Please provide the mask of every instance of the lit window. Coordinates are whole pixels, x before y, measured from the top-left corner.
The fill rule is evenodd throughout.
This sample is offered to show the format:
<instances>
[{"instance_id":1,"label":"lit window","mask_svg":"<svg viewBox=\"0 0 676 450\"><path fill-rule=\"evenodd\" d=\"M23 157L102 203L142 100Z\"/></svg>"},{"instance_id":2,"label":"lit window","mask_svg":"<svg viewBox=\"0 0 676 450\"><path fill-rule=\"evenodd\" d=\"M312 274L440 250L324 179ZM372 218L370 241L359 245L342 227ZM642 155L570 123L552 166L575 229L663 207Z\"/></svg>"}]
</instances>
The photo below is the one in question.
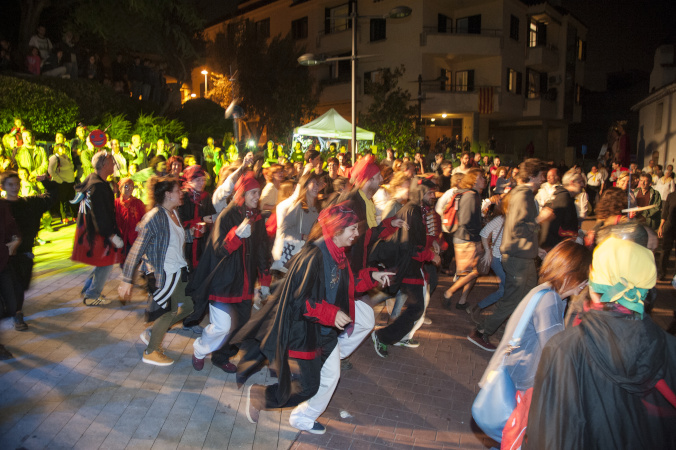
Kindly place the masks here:
<instances>
[{"instance_id":1,"label":"lit window","mask_svg":"<svg viewBox=\"0 0 676 450\"><path fill-rule=\"evenodd\" d=\"M459 92L474 92L474 70L466 70L464 71L457 71L455 74L455 90Z\"/></svg>"}]
</instances>

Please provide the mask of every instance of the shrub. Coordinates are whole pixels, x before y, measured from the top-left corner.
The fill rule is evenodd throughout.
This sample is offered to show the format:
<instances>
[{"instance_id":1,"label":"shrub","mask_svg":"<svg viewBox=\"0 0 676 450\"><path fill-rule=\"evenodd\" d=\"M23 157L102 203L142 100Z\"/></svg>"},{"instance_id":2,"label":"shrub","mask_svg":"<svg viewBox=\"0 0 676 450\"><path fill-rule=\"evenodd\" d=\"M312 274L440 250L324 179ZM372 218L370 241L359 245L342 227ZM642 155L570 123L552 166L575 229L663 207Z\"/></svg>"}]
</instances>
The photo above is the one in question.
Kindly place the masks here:
<instances>
[{"instance_id":1,"label":"shrub","mask_svg":"<svg viewBox=\"0 0 676 450\"><path fill-rule=\"evenodd\" d=\"M178 139L185 134L185 129L182 123L177 120L171 120L167 118L159 116L154 116L153 114L147 115L142 114L138 118L135 124L132 134L139 134L143 142L156 142L159 138L164 139L167 144Z\"/></svg>"},{"instance_id":2,"label":"shrub","mask_svg":"<svg viewBox=\"0 0 676 450\"><path fill-rule=\"evenodd\" d=\"M0 76L0 130L7 133L13 126L13 118L19 116L25 121L26 125L40 136L52 136L57 132L68 133L75 128L79 115L78 104L61 91L13 77Z\"/></svg>"},{"instance_id":3,"label":"shrub","mask_svg":"<svg viewBox=\"0 0 676 450\"><path fill-rule=\"evenodd\" d=\"M186 102L176 116L181 121L185 124L186 131L191 141L200 144L205 144L208 137L212 137L217 140L223 139L224 135L229 132L232 133L232 120L224 118L225 110L213 101L204 99L194 99Z\"/></svg>"}]
</instances>

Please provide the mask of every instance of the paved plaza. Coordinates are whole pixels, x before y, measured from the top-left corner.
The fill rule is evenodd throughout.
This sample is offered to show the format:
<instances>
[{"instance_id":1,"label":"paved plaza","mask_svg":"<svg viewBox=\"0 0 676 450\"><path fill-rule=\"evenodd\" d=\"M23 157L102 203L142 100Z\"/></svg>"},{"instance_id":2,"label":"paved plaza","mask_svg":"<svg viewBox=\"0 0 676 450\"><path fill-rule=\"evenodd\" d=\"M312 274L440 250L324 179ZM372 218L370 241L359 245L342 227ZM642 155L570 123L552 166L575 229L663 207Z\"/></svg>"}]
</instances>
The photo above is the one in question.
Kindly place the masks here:
<instances>
[{"instance_id":1,"label":"paved plaza","mask_svg":"<svg viewBox=\"0 0 676 450\"><path fill-rule=\"evenodd\" d=\"M470 407L490 355L464 339L473 324L464 311L442 309L440 299L451 278L443 276L427 312L433 323L422 328L416 336L421 342L419 349L391 348L388 360L377 357L369 338L351 358L354 368L343 373L336 394L320 421L327 426L327 434L320 436L299 432L288 425L289 410L278 412L263 411L258 425L249 424L245 414L246 390L237 388L234 376L212 366L208 358L203 371L197 372L191 366L192 343L196 335L176 327L163 340L168 356L178 361L170 367L149 366L140 361L145 346L138 337L144 329L145 295L137 288L132 302L125 305L116 300L104 307L84 307L79 291L90 268L69 261L74 226L41 235L52 243L36 248L36 272L24 309L29 329L25 332L15 332L10 318L0 324L0 340L17 358L0 363L0 449L115 448L146 449L196 448L263 449L312 448L357 449L367 448L482 449L495 444L471 422ZM665 329L671 321L675 302L670 283L660 283L658 302L652 316ZM474 303L495 288L496 277L481 277L471 298ZM115 299L120 270L116 267L103 293ZM265 368L248 382L273 383ZM381 304L376 309L379 325L387 322ZM502 331L492 338L496 344Z\"/></svg>"}]
</instances>

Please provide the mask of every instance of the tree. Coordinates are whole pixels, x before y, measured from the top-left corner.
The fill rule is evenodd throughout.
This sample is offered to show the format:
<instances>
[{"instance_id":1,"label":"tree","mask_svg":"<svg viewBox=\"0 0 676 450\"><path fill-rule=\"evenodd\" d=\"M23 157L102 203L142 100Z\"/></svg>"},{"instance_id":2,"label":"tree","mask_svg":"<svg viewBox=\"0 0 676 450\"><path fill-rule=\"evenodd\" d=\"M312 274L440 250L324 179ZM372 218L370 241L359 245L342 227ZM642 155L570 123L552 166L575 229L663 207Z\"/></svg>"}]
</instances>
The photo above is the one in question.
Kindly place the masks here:
<instances>
[{"instance_id":1,"label":"tree","mask_svg":"<svg viewBox=\"0 0 676 450\"><path fill-rule=\"evenodd\" d=\"M90 48L100 48L112 52L121 50L160 56L168 64L168 71L181 81L189 79L190 64L197 56L202 40L200 31L203 27L203 21L197 14L190 0L77 0L60 0L56 2L49 0L21 0L20 38L23 43L27 43L39 23L45 20L44 14L53 17L64 17L64 28L72 30L81 36L81 43Z\"/></svg>"},{"instance_id":2,"label":"tree","mask_svg":"<svg viewBox=\"0 0 676 450\"><path fill-rule=\"evenodd\" d=\"M410 104L411 94L397 86L399 78L404 74L405 70L403 65L393 70L387 68L382 70L382 78L378 81L367 81L364 91L374 98L366 113L359 115L359 126L375 132L377 146L383 148L392 147L406 152L415 147L418 138L415 128L416 107Z\"/></svg>"},{"instance_id":3,"label":"tree","mask_svg":"<svg viewBox=\"0 0 676 450\"><path fill-rule=\"evenodd\" d=\"M297 48L294 40L288 35L283 38L279 35L267 42L267 38L258 34L254 24L247 22L239 22L229 26L228 35L219 34L208 48L209 65L217 68L222 73L237 73L234 77L234 96L239 99L239 104L244 108L249 119L258 119L262 128L266 126L269 137L282 141L287 141L291 130L313 116L318 100L318 94L314 92L312 79L307 68L299 65L296 59L305 52L303 48Z\"/></svg>"}]
</instances>

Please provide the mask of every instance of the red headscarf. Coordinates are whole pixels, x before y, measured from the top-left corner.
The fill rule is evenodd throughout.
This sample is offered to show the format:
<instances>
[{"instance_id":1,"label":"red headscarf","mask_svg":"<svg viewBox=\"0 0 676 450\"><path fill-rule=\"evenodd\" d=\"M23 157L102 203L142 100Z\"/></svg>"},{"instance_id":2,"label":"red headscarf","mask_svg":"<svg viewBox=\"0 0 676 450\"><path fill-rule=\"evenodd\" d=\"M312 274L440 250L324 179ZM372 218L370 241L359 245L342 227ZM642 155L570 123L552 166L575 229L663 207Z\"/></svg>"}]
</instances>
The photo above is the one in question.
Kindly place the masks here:
<instances>
[{"instance_id":1,"label":"red headscarf","mask_svg":"<svg viewBox=\"0 0 676 450\"><path fill-rule=\"evenodd\" d=\"M191 165L184 170L183 175L187 183L195 179L206 176L206 173L202 167L198 165Z\"/></svg>"},{"instance_id":2,"label":"red headscarf","mask_svg":"<svg viewBox=\"0 0 676 450\"><path fill-rule=\"evenodd\" d=\"M239 178L235 185L235 189L234 200L237 204L241 206L245 202L244 194L248 191L255 189L260 189L260 185L254 176L253 172L250 171L245 174Z\"/></svg>"},{"instance_id":3,"label":"red headscarf","mask_svg":"<svg viewBox=\"0 0 676 450\"><path fill-rule=\"evenodd\" d=\"M346 202L326 208L319 215L318 221L321 227L323 236L328 249L330 253L341 269L345 268L347 260L345 256L344 249L336 246L332 239L339 230L344 229L358 222L358 218L355 212L347 206Z\"/></svg>"},{"instance_id":4,"label":"red headscarf","mask_svg":"<svg viewBox=\"0 0 676 450\"><path fill-rule=\"evenodd\" d=\"M351 180L354 185L360 187L365 182L369 180L381 171L376 163L373 155L367 155L357 162L352 169L351 174Z\"/></svg>"}]
</instances>

